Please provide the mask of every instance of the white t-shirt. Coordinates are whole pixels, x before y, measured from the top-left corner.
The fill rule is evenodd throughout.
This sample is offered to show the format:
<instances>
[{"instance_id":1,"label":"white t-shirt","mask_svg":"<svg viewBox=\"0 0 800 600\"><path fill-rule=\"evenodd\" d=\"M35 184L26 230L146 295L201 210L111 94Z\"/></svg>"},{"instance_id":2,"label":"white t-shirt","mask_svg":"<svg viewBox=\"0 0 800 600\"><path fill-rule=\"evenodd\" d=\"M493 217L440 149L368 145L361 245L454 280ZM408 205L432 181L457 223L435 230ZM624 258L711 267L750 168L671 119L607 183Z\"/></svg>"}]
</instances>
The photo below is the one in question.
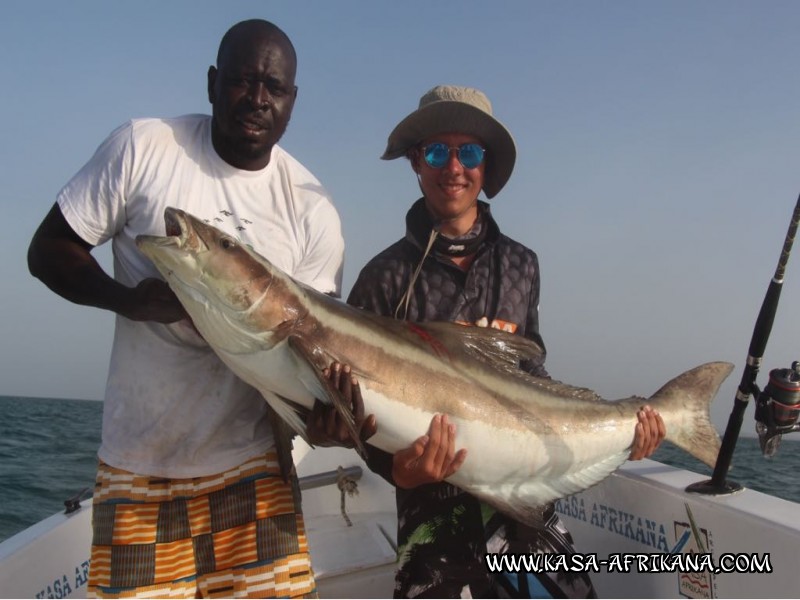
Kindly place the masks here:
<instances>
[{"instance_id":1,"label":"white t-shirt","mask_svg":"<svg viewBox=\"0 0 800 600\"><path fill-rule=\"evenodd\" d=\"M211 117L204 115L189 115L175 119L135 119L112 132L92 158L59 193L57 201L68 223L87 242L95 246L113 239L114 277L126 286L134 286L145 277L162 278L151 262L136 248L135 239L140 234L165 235L164 208L175 206L209 222L251 246L292 277L325 293L340 293L344 246L339 217L326 190L308 170L278 146L274 146L268 166L259 171L238 170L221 159L211 144ZM164 325L153 322L135 322L117 315L105 400L100 459L115 467L142 474L178 478L212 475L236 466L274 444L266 413L266 405L259 393L236 377L185 322Z\"/></svg>"}]
</instances>

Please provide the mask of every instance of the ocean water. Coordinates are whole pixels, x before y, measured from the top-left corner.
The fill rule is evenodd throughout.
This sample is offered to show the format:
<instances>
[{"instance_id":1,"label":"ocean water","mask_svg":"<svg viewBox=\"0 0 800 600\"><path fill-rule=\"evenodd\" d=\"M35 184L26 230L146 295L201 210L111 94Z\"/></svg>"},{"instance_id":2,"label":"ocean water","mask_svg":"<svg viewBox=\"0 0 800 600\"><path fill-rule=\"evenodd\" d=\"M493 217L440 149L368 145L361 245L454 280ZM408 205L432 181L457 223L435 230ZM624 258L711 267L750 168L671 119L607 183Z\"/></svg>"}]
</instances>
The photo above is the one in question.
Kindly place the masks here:
<instances>
[{"instance_id":1,"label":"ocean water","mask_svg":"<svg viewBox=\"0 0 800 600\"><path fill-rule=\"evenodd\" d=\"M64 509L64 500L73 496L84 488L93 486L97 463L96 454L100 441L102 402L92 401L6 397L0 396L0 500L0 541L44 518Z\"/></svg>"},{"instance_id":2,"label":"ocean water","mask_svg":"<svg viewBox=\"0 0 800 600\"><path fill-rule=\"evenodd\" d=\"M102 403L94 401L0 397L0 536L2 540L55 513L64 510L64 500L93 485L96 465L96 454L100 441ZM728 479L753 489L800 503L800 433L785 437L776 457L768 460L762 457L757 439L741 438L737 445ZM670 444L664 443L653 458L672 465L699 473L698 481L710 478L713 470Z\"/></svg>"}]
</instances>

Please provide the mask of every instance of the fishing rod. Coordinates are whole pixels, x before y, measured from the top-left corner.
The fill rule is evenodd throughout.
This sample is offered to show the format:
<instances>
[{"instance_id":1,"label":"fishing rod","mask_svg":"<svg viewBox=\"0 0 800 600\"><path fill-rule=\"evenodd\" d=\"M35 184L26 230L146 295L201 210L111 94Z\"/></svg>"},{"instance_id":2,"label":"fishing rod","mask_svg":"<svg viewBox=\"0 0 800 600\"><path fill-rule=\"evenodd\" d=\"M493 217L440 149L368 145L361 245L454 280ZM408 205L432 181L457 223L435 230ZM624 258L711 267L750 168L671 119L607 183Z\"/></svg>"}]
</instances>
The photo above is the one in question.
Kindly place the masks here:
<instances>
[{"instance_id":1,"label":"fishing rod","mask_svg":"<svg viewBox=\"0 0 800 600\"><path fill-rule=\"evenodd\" d=\"M767 290L754 327L744 371L735 396L734 405L726 429L711 480L696 483L687 487L685 491L711 495L731 494L743 488L739 483L725 481L732 458L750 396L756 397L756 427L764 456L771 456L776 453L782 434L800 430L800 362L795 361L790 369L774 369L770 374L770 381L762 393L756 384L756 380L775 317L784 279L785 270L800 221L800 199L799 195L790 223L776 270Z\"/></svg>"}]
</instances>

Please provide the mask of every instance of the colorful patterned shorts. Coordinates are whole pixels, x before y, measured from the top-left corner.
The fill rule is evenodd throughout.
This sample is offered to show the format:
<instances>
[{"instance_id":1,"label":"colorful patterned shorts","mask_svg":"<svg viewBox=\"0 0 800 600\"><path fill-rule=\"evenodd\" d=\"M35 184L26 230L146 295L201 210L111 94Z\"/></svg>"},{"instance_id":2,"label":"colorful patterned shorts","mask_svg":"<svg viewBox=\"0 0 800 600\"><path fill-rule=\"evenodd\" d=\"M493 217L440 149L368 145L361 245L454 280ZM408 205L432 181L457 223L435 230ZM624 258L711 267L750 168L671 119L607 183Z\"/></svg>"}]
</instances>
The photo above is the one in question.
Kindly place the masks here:
<instances>
[{"instance_id":1,"label":"colorful patterned shorts","mask_svg":"<svg viewBox=\"0 0 800 600\"><path fill-rule=\"evenodd\" d=\"M270 452L220 475L186 479L168 479L137 475L100 463L93 498L93 540L88 594L97 597L250 597L275 598L316 597L316 588L311 566L301 509L299 488L295 476L287 485L281 477L276 453Z\"/></svg>"}]
</instances>

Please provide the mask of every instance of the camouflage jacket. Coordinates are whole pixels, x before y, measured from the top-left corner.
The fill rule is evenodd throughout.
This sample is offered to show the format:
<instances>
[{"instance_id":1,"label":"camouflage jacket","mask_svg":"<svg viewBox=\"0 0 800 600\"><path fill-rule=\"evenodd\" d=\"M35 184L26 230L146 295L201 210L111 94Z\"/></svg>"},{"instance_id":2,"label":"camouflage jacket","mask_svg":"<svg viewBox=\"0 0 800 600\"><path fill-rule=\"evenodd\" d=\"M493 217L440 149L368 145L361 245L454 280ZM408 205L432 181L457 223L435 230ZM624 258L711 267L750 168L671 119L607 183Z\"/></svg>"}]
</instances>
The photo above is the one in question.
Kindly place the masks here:
<instances>
[{"instance_id":1,"label":"camouflage jacket","mask_svg":"<svg viewBox=\"0 0 800 600\"><path fill-rule=\"evenodd\" d=\"M538 578L521 574L491 575L484 561L485 553L572 552L571 538L549 505L543 508L544 529L534 529L514 521L450 484L442 483L421 486L412 490L397 489L398 531L398 568L395 597L460 597L463 593L476 597L528 597L532 594L556 597L582 597L594 595L589 578L571 577L568 581L563 574L542 574ZM480 202L481 239L468 270L464 271L435 249L425 257L406 309L398 307L414 272L424 255L433 223L421 199L407 212L405 237L378 254L363 268L348 298L349 304L386 316L397 316L413 321L455 321L467 324L488 324L528 337L545 348L539 332L538 313L540 279L537 255L532 250L502 234L486 203ZM369 467L392 483L390 454L369 447ZM542 360L520 366L536 376L547 376Z\"/></svg>"}]
</instances>

